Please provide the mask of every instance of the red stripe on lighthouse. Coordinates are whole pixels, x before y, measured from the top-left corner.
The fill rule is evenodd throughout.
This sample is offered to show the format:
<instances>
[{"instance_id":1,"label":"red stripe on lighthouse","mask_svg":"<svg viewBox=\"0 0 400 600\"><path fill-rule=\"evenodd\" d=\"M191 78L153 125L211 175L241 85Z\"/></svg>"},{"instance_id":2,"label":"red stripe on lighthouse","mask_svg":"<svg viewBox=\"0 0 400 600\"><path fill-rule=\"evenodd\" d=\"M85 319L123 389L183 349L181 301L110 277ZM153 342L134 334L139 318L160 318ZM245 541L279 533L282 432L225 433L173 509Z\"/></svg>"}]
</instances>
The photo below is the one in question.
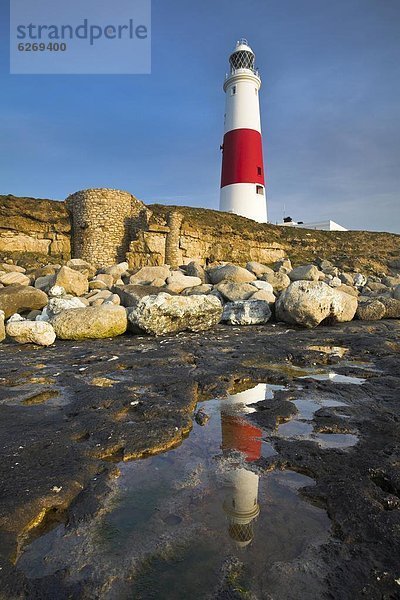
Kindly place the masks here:
<instances>
[{"instance_id":1,"label":"red stripe on lighthouse","mask_svg":"<svg viewBox=\"0 0 400 600\"><path fill-rule=\"evenodd\" d=\"M255 130L242 128L229 131L225 134L223 144L223 159L222 164L221 187L237 183L254 183L264 185L264 172L261 134Z\"/></svg>"}]
</instances>

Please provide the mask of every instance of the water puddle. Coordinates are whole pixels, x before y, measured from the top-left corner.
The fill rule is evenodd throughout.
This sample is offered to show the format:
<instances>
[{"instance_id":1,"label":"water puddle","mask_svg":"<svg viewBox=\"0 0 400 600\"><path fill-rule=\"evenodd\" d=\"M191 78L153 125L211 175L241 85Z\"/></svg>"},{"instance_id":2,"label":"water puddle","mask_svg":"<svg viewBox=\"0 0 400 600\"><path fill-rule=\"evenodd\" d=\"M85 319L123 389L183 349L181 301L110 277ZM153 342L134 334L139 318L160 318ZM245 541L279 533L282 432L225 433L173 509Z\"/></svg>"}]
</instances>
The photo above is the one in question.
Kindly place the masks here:
<instances>
[{"instance_id":1,"label":"water puddle","mask_svg":"<svg viewBox=\"0 0 400 600\"><path fill-rule=\"evenodd\" d=\"M315 432L312 421L316 412L322 408L334 407L333 408L346 406L345 403L331 399L300 399L293 402L296 406L298 410L297 415L291 420L280 425L277 430L277 436L289 439L297 439L313 441L317 442L320 447L344 449L354 446L358 441L358 437L354 434L342 433L321 433ZM346 418L346 415L341 415L342 418Z\"/></svg>"},{"instance_id":2,"label":"water puddle","mask_svg":"<svg viewBox=\"0 0 400 600\"><path fill-rule=\"evenodd\" d=\"M304 376L297 377L300 379L312 379L316 381L330 381L334 383L348 384L357 385L362 385L367 379L363 378L338 374L334 372L329 372L327 373L311 374Z\"/></svg>"},{"instance_id":3,"label":"water puddle","mask_svg":"<svg viewBox=\"0 0 400 600\"><path fill-rule=\"evenodd\" d=\"M318 381L329 381L336 383L362 385L367 380L361 377L342 375L335 372L327 370L326 366L313 366L309 367L303 366L299 367L290 363L280 363L276 364L270 363L263 364L258 362L258 365L268 369L270 371L275 371L290 378L297 379L312 379ZM372 363L364 363L360 361L345 361L340 364L349 367L354 367L360 369L378 371L371 368ZM346 349L335 347L326 347L337 351L342 350L346 351ZM323 346L308 347L310 349L323 348ZM341 357L344 353L335 355Z\"/></svg>"},{"instance_id":4,"label":"water puddle","mask_svg":"<svg viewBox=\"0 0 400 600\"><path fill-rule=\"evenodd\" d=\"M324 345L313 345L308 347L308 349L314 351L322 353L327 354L332 357L337 357L342 358L349 350L348 348L344 347Z\"/></svg>"},{"instance_id":5,"label":"water puddle","mask_svg":"<svg viewBox=\"0 0 400 600\"><path fill-rule=\"evenodd\" d=\"M261 473L256 464L258 458L276 454L264 431L246 419L246 414L255 410L254 403L271 397L281 386L258 385L227 397L198 403L197 409L210 418L193 423L193 431L182 445L163 454L120 465L121 473L114 493L100 517L77 534L61 526L30 544L18 562L18 567L29 577L44 577L64 568L73 574L73 579L89 577L94 589L104 589L101 597L105 599L166 600L203 599L226 584L227 567L231 578L247 597L263 598L279 589L280 579L274 570L286 563L295 567L299 560L307 560L311 550L328 539L331 524L325 511L306 502L297 491L301 488L315 484L311 478L291 471Z\"/></svg>"}]
</instances>

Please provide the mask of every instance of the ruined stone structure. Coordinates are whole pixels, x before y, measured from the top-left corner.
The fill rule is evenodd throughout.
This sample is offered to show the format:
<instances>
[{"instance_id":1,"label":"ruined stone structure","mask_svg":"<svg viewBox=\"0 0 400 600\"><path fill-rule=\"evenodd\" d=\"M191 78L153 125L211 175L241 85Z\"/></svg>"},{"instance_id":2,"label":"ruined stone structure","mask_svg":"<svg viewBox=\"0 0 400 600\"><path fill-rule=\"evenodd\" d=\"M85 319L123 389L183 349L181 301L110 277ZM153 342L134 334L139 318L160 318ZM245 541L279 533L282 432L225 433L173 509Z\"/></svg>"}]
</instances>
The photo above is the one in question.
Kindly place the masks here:
<instances>
[{"instance_id":1,"label":"ruined stone structure","mask_svg":"<svg viewBox=\"0 0 400 600\"><path fill-rule=\"evenodd\" d=\"M178 211L171 211L168 216L168 226L169 230L167 233L165 244L165 263L170 265L173 268L178 268L183 262L182 252L180 246L181 224L182 226L183 217Z\"/></svg>"},{"instance_id":2,"label":"ruined stone structure","mask_svg":"<svg viewBox=\"0 0 400 600\"><path fill-rule=\"evenodd\" d=\"M142 213L146 211L144 204L129 193L122 190L104 189L89 189L77 192L67 198L66 203L71 216L72 228L72 253L73 257L81 258L96 266L104 266L125 260L130 241L134 235L142 217Z\"/></svg>"}]
</instances>

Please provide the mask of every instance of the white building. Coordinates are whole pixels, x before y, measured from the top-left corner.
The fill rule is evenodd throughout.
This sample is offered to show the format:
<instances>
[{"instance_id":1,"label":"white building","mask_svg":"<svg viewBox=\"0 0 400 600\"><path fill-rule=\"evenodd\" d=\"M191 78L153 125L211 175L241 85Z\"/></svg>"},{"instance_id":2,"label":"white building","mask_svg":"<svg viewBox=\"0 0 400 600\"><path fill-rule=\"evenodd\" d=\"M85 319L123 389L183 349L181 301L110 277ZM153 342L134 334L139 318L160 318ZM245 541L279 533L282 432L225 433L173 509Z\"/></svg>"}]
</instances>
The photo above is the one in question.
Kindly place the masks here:
<instances>
[{"instance_id":1,"label":"white building","mask_svg":"<svg viewBox=\"0 0 400 600\"><path fill-rule=\"evenodd\" d=\"M322 221L305 223L301 222L296 222L292 220L285 222L279 223L280 226L293 227L300 228L317 230L334 231L348 231L347 229L335 222L331 220Z\"/></svg>"}]
</instances>

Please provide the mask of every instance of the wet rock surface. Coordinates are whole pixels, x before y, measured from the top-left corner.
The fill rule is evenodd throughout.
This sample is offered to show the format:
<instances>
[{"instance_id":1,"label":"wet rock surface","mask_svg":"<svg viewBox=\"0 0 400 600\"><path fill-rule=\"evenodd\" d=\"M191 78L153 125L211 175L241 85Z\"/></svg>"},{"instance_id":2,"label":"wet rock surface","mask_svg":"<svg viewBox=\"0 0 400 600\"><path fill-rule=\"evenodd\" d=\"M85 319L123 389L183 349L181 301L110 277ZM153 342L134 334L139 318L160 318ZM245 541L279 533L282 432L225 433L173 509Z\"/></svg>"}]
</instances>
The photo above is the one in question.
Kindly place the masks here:
<instances>
[{"instance_id":1,"label":"wet rock surface","mask_svg":"<svg viewBox=\"0 0 400 600\"><path fill-rule=\"evenodd\" d=\"M79 551L76 559L80 571L72 574L62 568L45 576L29 577L18 567L26 545L63 522L70 534L89 529L111 495L122 462L158 453L178 445L190 431L197 402L265 381L286 387L269 399L259 402L246 418L265 431L265 439L273 444L276 454L258 459L257 468L261 472L290 470L311 477L317 485L302 488L301 494L308 502L326 509L332 524L331 537L301 561L276 563L273 598L396 598L399 594L400 514L399 433L400 325L396 320L368 323L357 321L311 330L299 330L282 324L240 328L219 325L210 331L159 338L140 336L73 342L60 340L55 347L42 349L5 342L0 347L1 510L0 517L0 573L2 598L92 598L104 595ZM347 448L332 448L299 436L280 436L279 427L300 417L309 398L327 402L313 412L312 429L320 435L340 434L357 436L357 443ZM232 576L238 566L232 561L221 574L221 584L213 596L220 598L245 597ZM317 378L320 372L333 371L345 378ZM362 385L352 385L348 377L362 378Z\"/></svg>"}]
</instances>

